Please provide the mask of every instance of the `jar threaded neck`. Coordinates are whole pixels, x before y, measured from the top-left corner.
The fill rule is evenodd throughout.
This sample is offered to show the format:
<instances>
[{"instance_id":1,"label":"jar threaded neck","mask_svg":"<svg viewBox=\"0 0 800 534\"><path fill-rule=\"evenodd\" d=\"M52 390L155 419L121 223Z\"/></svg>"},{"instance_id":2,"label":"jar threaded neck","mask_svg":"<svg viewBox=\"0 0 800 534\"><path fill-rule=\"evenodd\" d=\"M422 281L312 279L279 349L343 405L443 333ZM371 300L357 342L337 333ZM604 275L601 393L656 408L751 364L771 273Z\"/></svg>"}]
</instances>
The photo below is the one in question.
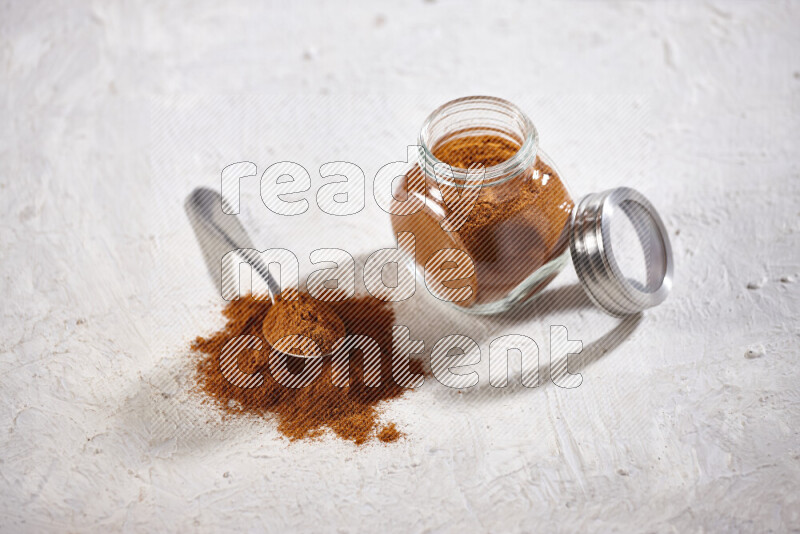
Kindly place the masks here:
<instances>
[{"instance_id":1,"label":"jar threaded neck","mask_svg":"<svg viewBox=\"0 0 800 534\"><path fill-rule=\"evenodd\" d=\"M425 173L443 183L457 187L478 187L497 184L516 177L530 167L536 159L538 148L538 134L531 120L517 106L501 98L485 96L471 96L450 101L433 111L424 122L419 135L419 164ZM516 154L501 163L484 168L484 172L475 172L475 168L469 169L451 166L433 155L437 147L443 143L459 138L482 135L498 136L520 146Z\"/></svg>"}]
</instances>

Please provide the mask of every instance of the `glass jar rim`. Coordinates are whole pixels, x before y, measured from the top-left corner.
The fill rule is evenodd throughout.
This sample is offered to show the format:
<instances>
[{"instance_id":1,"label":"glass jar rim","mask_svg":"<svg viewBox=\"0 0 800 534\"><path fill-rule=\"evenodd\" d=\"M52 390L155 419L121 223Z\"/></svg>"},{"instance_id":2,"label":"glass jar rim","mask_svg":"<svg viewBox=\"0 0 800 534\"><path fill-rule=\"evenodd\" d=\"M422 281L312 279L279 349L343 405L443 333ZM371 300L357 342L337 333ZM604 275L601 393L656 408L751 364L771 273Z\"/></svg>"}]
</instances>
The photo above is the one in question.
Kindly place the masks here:
<instances>
[{"instance_id":1,"label":"glass jar rim","mask_svg":"<svg viewBox=\"0 0 800 534\"><path fill-rule=\"evenodd\" d=\"M419 163L424 172L449 185L456 187L481 187L485 185L496 185L516 177L532 165L537 154L539 141L538 133L532 121L519 107L507 100L498 97L486 96L468 96L452 100L440 106L428 115L421 128L418 140L419 152ZM516 120L520 130L517 134L520 142L520 148L512 157L498 164L485 168L483 173L450 165L440 160L433 154L432 139L433 127L438 121L464 111L474 111L481 110L491 113L505 114L512 121ZM451 169L452 173L435 173L435 169L440 166Z\"/></svg>"}]
</instances>

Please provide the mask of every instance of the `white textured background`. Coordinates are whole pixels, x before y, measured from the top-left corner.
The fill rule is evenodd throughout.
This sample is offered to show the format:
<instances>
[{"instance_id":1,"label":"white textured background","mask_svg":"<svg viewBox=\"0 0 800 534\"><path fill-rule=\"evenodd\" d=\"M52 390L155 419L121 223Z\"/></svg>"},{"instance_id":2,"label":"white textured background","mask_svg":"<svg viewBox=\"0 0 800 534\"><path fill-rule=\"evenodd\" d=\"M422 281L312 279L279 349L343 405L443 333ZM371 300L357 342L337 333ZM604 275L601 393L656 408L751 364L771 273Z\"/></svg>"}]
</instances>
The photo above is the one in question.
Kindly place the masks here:
<instances>
[{"instance_id":1,"label":"white textured background","mask_svg":"<svg viewBox=\"0 0 800 534\"><path fill-rule=\"evenodd\" d=\"M781 2L556 2L475 5L438 0L406 4L298 5L196 1L147 6L105 2L3 2L0 8L0 275L3 298L0 343L0 525L5 531L321 531L783 531L800 529L800 326L800 31L800 4ZM300 161L315 175L319 164L340 158L361 164L370 179L381 164L402 158L428 112L451 97L487 93L515 100L534 119L544 146L576 194L629 184L654 200L672 234L676 263L675 292L663 306L621 324L583 302L569 267L539 306L506 320L470 318L444 309L422 294L398 310L398 319L430 345L445 333L469 333L483 344L505 332L533 336L547 357L548 324L564 324L584 345L581 387L566 391L545 382L538 389L488 389L485 351L480 386L461 395L432 381L388 407L387 413L409 436L398 444L359 449L337 440L288 445L269 422L240 421L222 425L190 396L186 348L191 337L219 326L220 299L208 277L180 204L194 185L216 186L223 165L249 159L262 169L278 159ZM340 246L358 255L392 244L388 218L368 200L364 214L335 223L315 209L290 224L264 213L255 181L244 184L242 216L259 246L286 246L304 258L313 247Z\"/></svg>"}]
</instances>

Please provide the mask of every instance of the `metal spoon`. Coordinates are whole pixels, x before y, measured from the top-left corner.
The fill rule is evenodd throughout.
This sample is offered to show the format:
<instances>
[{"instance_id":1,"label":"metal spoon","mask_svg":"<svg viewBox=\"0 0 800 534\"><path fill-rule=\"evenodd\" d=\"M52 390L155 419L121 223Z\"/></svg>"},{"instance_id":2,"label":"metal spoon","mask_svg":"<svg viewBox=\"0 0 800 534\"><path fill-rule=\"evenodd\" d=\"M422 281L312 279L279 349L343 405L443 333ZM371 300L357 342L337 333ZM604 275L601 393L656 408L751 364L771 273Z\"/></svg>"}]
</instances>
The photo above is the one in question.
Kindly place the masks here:
<instances>
[{"instance_id":1,"label":"metal spoon","mask_svg":"<svg viewBox=\"0 0 800 534\"><path fill-rule=\"evenodd\" d=\"M193 227L212 279L220 274L220 260L224 254L233 249L239 249L241 254L266 283L271 304L276 305L276 296L280 291L280 287L271 276L268 268L254 250L254 246L249 236L239 221L238 217L227 214L231 212L229 205L216 191L206 188L196 188L187 198L184 205L188 217Z\"/></svg>"},{"instance_id":2,"label":"metal spoon","mask_svg":"<svg viewBox=\"0 0 800 534\"><path fill-rule=\"evenodd\" d=\"M236 249L266 283L270 300L273 306L280 306L283 301L276 299L280 292L280 287L271 276L268 268L255 250L253 243L237 217L226 213L232 211L218 192L207 188L196 188L187 198L184 205L188 217L192 225L212 279L220 275L220 259L232 249ZM317 357L322 354L298 354L282 351L286 355L303 358ZM268 340L272 346L276 340ZM224 274L221 283L224 283Z\"/></svg>"}]
</instances>

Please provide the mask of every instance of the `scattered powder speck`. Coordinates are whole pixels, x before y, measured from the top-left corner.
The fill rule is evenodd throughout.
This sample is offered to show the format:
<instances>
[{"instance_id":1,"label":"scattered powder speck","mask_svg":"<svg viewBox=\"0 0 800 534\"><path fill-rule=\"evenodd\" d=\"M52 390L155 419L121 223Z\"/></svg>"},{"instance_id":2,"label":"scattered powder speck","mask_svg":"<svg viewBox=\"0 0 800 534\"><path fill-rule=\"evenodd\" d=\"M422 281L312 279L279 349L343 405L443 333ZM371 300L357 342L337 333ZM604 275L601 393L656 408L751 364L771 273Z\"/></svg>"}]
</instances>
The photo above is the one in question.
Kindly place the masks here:
<instances>
[{"instance_id":1,"label":"scattered powder speck","mask_svg":"<svg viewBox=\"0 0 800 534\"><path fill-rule=\"evenodd\" d=\"M394 442L401 438L404 434L397 429L395 423L390 423L381 429L377 436L380 441L386 443Z\"/></svg>"}]
</instances>

